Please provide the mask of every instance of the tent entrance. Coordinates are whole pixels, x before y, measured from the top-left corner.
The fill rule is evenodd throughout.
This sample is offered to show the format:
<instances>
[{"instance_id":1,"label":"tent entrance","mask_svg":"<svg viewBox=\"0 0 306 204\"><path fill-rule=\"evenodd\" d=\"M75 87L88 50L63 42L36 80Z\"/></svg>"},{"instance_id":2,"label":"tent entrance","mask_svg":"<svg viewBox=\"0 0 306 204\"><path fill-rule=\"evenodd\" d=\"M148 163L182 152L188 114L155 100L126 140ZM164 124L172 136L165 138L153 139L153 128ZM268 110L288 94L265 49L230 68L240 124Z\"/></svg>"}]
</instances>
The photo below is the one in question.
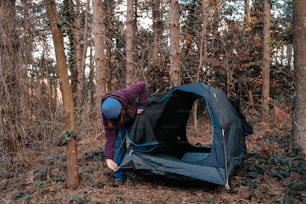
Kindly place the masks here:
<instances>
[{"instance_id":1,"label":"tent entrance","mask_svg":"<svg viewBox=\"0 0 306 204\"><path fill-rule=\"evenodd\" d=\"M210 118L210 117L206 104L205 100L203 98L199 98L194 101L193 107L190 113L189 118L187 122L186 129L186 137L188 142L193 146L200 147L204 147L206 151L202 152L187 152L183 155L182 160L183 161L190 162L194 162L206 159L209 156L211 148L213 139L213 135L212 124Z\"/></svg>"},{"instance_id":2,"label":"tent entrance","mask_svg":"<svg viewBox=\"0 0 306 204\"><path fill-rule=\"evenodd\" d=\"M208 110L204 98L191 92L180 91L176 90L170 95L161 100L156 103L152 103L148 109L139 117L127 137L132 144L131 146L137 151L148 152L155 155L161 155L171 157L189 162L194 162L198 160L202 160L210 154L212 142L212 127ZM193 114L194 107L197 107L197 128L195 128L194 123L195 118Z\"/></svg>"},{"instance_id":3,"label":"tent entrance","mask_svg":"<svg viewBox=\"0 0 306 204\"><path fill-rule=\"evenodd\" d=\"M205 101L202 99L204 98L200 98L196 100L195 101L187 123L186 133L187 139L190 143L194 145L198 145L207 147L211 147L212 143L212 137L213 133L211 119L210 121L210 117Z\"/></svg>"}]
</instances>

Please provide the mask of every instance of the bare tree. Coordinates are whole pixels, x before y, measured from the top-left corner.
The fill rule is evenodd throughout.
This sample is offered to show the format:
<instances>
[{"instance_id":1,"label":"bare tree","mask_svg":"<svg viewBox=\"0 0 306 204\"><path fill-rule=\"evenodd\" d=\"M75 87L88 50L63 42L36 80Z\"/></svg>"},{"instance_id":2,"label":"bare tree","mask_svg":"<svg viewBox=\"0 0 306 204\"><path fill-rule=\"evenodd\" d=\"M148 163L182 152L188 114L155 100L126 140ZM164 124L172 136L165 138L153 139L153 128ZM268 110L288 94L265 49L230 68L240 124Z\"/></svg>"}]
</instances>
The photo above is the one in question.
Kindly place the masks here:
<instances>
[{"instance_id":1,"label":"bare tree","mask_svg":"<svg viewBox=\"0 0 306 204\"><path fill-rule=\"evenodd\" d=\"M207 14L208 0L203 0L202 3L202 28L200 46L200 55L199 65L197 73L196 80L198 82L200 78L200 73L202 69L207 69L207 55L208 57L207 50L207 26L208 16Z\"/></svg>"},{"instance_id":2,"label":"bare tree","mask_svg":"<svg viewBox=\"0 0 306 204\"><path fill-rule=\"evenodd\" d=\"M127 0L127 20L126 25L127 23L126 34L126 86L131 86L134 82L134 72L135 68L134 63L135 65L134 55L135 51L134 42L135 33L134 28L134 19L135 21L134 12L134 4L133 6L134 0Z\"/></svg>"},{"instance_id":3,"label":"bare tree","mask_svg":"<svg viewBox=\"0 0 306 204\"><path fill-rule=\"evenodd\" d=\"M89 38L88 40L89 30L89 25L88 25L90 9L90 0L89 0L86 2L86 6L84 12L85 12L84 27L84 31L83 31L81 36L82 44L82 49L80 49L80 56L77 61L78 62L79 60L79 69L78 80L79 84L78 89L78 106L80 106L83 102L84 104L84 95L86 95L85 84L85 71L86 65L85 60L86 62L88 44ZM81 48L81 44L77 47Z\"/></svg>"},{"instance_id":4,"label":"bare tree","mask_svg":"<svg viewBox=\"0 0 306 204\"><path fill-rule=\"evenodd\" d=\"M114 31L114 9L115 5L114 1L110 0L106 0L103 4L103 12L105 20L104 19L105 25L104 31L105 37L105 59L104 66L106 82L105 87L106 85L106 91L108 92L112 90L113 79L112 75L112 71L116 65L114 65L115 58L114 49L114 45L115 43L113 41L115 32ZM121 80L124 82L120 83L125 85L125 80Z\"/></svg>"},{"instance_id":5,"label":"bare tree","mask_svg":"<svg viewBox=\"0 0 306 204\"><path fill-rule=\"evenodd\" d=\"M244 0L244 21L246 24L250 22L250 0Z\"/></svg>"},{"instance_id":6,"label":"bare tree","mask_svg":"<svg viewBox=\"0 0 306 204\"><path fill-rule=\"evenodd\" d=\"M0 150L4 149L7 152L12 152L20 150L23 144L22 139L24 137L21 117L22 110L21 103L21 91L19 75L21 70L18 61L19 50L20 46L16 29L16 11L15 0L4 0L0 2L0 93L1 97L0 108L0 129L1 139Z\"/></svg>"},{"instance_id":7,"label":"bare tree","mask_svg":"<svg viewBox=\"0 0 306 204\"><path fill-rule=\"evenodd\" d=\"M262 106L263 114L263 119L267 119L268 111L268 104L270 96L270 63L271 59L270 54L271 45L270 38L270 34L271 14L271 5L270 0L265 0L264 3L264 26L263 31L264 35L263 46L263 54L262 75L262 100L263 108Z\"/></svg>"},{"instance_id":8,"label":"bare tree","mask_svg":"<svg viewBox=\"0 0 306 204\"><path fill-rule=\"evenodd\" d=\"M200 78L200 74L201 70L206 69L207 69L207 37L206 39L207 33L207 11L208 1L206 0L202 0L202 29L201 36L199 56L199 64L196 77L196 82L199 82ZM193 115L194 127L197 132L198 130L198 119L197 115L198 109L198 101L196 101L194 105Z\"/></svg>"},{"instance_id":9,"label":"bare tree","mask_svg":"<svg viewBox=\"0 0 306 204\"><path fill-rule=\"evenodd\" d=\"M77 21L75 17L75 11L74 6L72 0L64 0L63 3L63 23L62 27L65 33L68 37L69 43L67 51L69 53L67 54L68 60L68 68L71 74L70 75L72 93L74 104L76 107L77 97L77 93L78 85L77 81L78 77L78 68L77 59L79 58L79 54L77 46L78 41L77 38L78 35L76 31L77 25Z\"/></svg>"},{"instance_id":10,"label":"bare tree","mask_svg":"<svg viewBox=\"0 0 306 204\"><path fill-rule=\"evenodd\" d=\"M88 28L89 8L90 0L86 2L86 10L83 10L80 0L65 0L63 4L64 4L64 18L68 19L65 21L66 27L66 31L69 38L69 69L71 72L71 76L72 92L76 108L79 109L81 115L82 109L82 105L84 104L85 88L85 61L87 49L88 35ZM82 21L83 15L85 15L85 21L83 24Z\"/></svg>"},{"instance_id":11,"label":"bare tree","mask_svg":"<svg viewBox=\"0 0 306 204\"><path fill-rule=\"evenodd\" d=\"M175 86L180 85L181 83L181 76L180 61L179 40L179 4L178 0L170 0L170 63L171 61L170 75L171 83Z\"/></svg>"},{"instance_id":12,"label":"bare tree","mask_svg":"<svg viewBox=\"0 0 306 204\"><path fill-rule=\"evenodd\" d=\"M67 164L68 176L67 183L68 187L75 189L79 184L78 161L77 144L75 133L74 134L75 127L74 104L73 102L71 86L70 86L66 61L62 31L58 24L58 14L54 0L45 0L45 4L49 20L52 33L55 52L57 64L57 70L62 92L63 103L64 109L64 114L66 133L66 137L70 139L67 142Z\"/></svg>"},{"instance_id":13,"label":"bare tree","mask_svg":"<svg viewBox=\"0 0 306 204\"><path fill-rule=\"evenodd\" d=\"M104 29L103 21L104 17L102 10L102 0L93 0L93 11L94 33L94 40L95 52L96 74L96 100L97 118L101 118L100 115L100 104L102 97L106 92L105 82L106 82L104 66L105 57L104 54L104 42L103 38L104 34L103 28Z\"/></svg>"},{"instance_id":14,"label":"bare tree","mask_svg":"<svg viewBox=\"0 0 306 204\"><path fill-rule=\"evenodd\" d=\"M152 61L151 63L155 66L158 62L158 53L159 43L161 36L161 22L160 24L161 19L160 4L160 0L155 0L151 3L153 4L152 6L153 24L153 38L151 59Z\"/></svg>"},{"instance_id":15,"label":"bare tree","mask_svg":"<svg viewBox=\"0 0 306 204\"><path fill-rule=\"evenodd\" d=\"M296 92L294 105L293 122L293 140L295 144L299 144L302 146L304 154L306 154L306 79L305 81L306 75L306 60L305 56L306 50L306 12L305 14L306 6L306 0L295 0L293 7L293 13L294 43L294 48L295 54L294 59L295 59L294 63L295 73L295 86Z\"/></svg>"}]
</instances>

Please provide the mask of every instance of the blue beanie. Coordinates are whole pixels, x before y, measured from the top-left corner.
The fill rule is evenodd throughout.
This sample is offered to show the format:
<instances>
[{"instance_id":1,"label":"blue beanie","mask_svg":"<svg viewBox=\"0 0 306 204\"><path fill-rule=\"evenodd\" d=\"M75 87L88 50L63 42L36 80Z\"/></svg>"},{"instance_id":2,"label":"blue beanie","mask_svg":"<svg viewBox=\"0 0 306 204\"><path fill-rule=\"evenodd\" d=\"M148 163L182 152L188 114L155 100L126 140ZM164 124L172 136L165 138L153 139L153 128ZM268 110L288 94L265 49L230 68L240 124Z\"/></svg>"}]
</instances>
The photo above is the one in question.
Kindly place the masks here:
<instances>
[{"instance_id":1,"label":"blue beanie","mask_svg":"<svg viewBox=\"0 0 306 204\"><path fill-rule=\"evenodd\" d=\"M118 117L121 111L121 103L116 99L112 98L108 98L104 100L101 107L102 109L102 113L105 117L109 119L113 119Z\"/></svg>"}]
</instances>

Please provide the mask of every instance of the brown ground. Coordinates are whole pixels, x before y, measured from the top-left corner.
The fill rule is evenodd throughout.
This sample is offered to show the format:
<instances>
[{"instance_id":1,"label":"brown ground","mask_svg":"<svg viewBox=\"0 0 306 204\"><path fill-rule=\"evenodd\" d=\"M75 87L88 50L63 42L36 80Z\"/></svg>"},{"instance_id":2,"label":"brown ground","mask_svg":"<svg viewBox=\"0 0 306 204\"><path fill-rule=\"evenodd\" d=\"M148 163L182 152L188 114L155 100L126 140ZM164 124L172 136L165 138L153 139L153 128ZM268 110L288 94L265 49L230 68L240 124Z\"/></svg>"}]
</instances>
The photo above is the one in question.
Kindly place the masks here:
<instances>
[{"instance_id":1,"label":"brown ground","mask_svg":"<svg viewBox=\"0 0 306 204\"><path fill-rule=\"evenodd\" d=\"M0 204L9 203L90 203L147 203L166 204L218 203L305 203L306 197L306 163L297 146L293 148L289 147L289 137L286 130L279 126L272 127L264 123L259 123L254 126L255 133L247 138L247 144L249 156L237 170L230 180L231 189L227 190L222 185L214 188L182 186L167 183L160 179L150 180L131 174L124 186L113 187L110 172L102 166L101 141L94 138L86 138L81 140L78 145L79 157L80 186L75 190L71 190L65 187L66 172L65 165L65 147L56 147L47 152L26 152L21 156L17 154L11 163L15 165L1 173L0 180ZM193 142L202 142L200 136L189 138Z\"/></svg>"}]
</instances>

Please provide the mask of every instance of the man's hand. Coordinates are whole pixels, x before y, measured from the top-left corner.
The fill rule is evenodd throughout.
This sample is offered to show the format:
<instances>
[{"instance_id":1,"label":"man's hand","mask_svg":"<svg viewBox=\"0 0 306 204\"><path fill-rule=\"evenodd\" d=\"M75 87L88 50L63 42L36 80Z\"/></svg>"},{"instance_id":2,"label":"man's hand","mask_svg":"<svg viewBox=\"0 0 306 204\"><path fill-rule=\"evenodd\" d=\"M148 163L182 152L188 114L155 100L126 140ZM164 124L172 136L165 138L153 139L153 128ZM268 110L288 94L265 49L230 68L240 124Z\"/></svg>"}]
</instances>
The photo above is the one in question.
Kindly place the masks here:
<instances>
[{"instance_id":1,"label":"man's hand","mask_svg":"<svg viewBox=\"0 0 306 204\"><path fill-rule=\"evenodd\" d=\"M140 114L144 112L144 109L142 109L138 108L137 110L137 114Z\"/></svg>"},{"instance_id":2,"label":"man's hand","mask_svg":"<svg viewBox=\"0 0 306 204\"><path fill-rule=\"evenodd\" d=\"M118 167L116 163L111 159L106 159L106 161L107 167L113 171L119 170L118 169Z\"/></svg>"}]
</instances>

